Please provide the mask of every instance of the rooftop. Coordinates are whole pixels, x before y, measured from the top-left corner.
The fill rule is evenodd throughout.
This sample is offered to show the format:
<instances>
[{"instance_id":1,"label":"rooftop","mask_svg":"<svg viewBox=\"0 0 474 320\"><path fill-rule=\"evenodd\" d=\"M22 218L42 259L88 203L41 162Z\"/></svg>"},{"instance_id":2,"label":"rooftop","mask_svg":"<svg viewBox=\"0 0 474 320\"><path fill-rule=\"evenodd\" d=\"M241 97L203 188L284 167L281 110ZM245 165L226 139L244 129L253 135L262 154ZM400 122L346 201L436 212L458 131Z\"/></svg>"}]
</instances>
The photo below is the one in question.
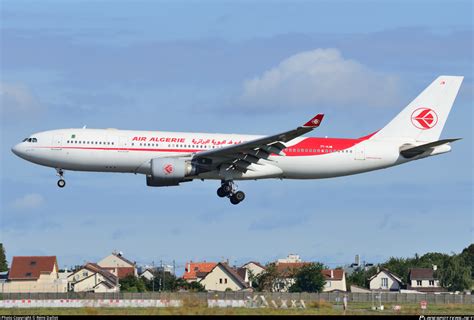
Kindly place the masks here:
<instances>
[{"instance_id":1,"label":"rooftop","mask_svg":"<svg viewBox=\"0 0 474 320\"><path fill-rule=\"evenodd\" d=\"M57 271L58 269L56 256L13 256L12 263L8 277L9 280L38 280L41 274L48 274L54 271L55 267Z\"/></svg>"}]
</instances>

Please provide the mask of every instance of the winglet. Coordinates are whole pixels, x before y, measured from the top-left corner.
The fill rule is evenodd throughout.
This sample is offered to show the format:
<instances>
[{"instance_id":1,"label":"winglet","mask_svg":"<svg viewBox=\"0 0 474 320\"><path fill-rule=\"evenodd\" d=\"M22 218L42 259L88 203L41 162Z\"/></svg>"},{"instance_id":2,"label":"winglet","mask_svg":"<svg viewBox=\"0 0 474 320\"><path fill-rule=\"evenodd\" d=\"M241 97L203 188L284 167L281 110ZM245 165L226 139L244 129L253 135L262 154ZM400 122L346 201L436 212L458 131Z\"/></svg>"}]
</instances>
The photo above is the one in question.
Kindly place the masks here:
<instances>
[{"instance_id":1,"label":"winglet","mask_svg":"<svg viewBox=\"0 0 474 320\"><path fill-rule=\"evenodd\" d=\"M323 119L324 115L325 114L318 114L302 126L304 127L308 127L313 128L318 127L321 123Z\"/></svg>"}]
</instances>

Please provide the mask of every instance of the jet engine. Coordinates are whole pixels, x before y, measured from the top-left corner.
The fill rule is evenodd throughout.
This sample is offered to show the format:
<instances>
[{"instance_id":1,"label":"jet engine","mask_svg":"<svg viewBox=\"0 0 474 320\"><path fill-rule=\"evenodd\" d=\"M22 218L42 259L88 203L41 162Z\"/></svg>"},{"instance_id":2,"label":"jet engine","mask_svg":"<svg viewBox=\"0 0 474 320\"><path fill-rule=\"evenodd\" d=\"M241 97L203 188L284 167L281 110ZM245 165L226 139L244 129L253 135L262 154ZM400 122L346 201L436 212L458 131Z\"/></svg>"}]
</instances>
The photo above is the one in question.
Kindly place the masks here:
<instances>
[{"instance_id":1,"label":"jet engine","mask_svg":"<svg viewBox=\"0 0 474 320\"><path fill-rule=\"evenodd\" d=\"M147 186L153 186L157 187L164 186L176 186L181 182L192 181L188 177L196 175L201 170L198 170L198 166L190 160L182 158L157 158L151 160L151 175L147 175L146 179L147 183Z\"/></svg>"}]
</instances>

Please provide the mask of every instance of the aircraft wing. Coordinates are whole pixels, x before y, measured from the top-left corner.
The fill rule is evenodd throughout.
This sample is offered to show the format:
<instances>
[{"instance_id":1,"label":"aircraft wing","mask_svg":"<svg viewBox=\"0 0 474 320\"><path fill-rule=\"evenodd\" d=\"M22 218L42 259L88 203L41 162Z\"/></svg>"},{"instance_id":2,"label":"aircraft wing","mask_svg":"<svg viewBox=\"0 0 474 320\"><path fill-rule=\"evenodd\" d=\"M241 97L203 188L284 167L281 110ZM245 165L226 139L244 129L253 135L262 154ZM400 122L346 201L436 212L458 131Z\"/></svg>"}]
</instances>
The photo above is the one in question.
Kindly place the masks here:
<instances>
[{"instance_id":1,"label":"aircraft wing","mask_svg":"<svg viewBox=\"0 0 474 320\"><path fill-rule=\"evenodd\" d=\"M294 129L277 134L256 139L239 144L217 149L209 150L201 152L195 154L193 158L198 164L207 164L213 167L217 167L221 165L229 165L226 167L245 172L252 163L256 163L261 159L268 159L271 154L281 154L283 149L286 147L283 143L290 141L313 130L315 128L319 126L324 116L323 114L318 114L303 125Z\"/></svg>"}]
</instances>

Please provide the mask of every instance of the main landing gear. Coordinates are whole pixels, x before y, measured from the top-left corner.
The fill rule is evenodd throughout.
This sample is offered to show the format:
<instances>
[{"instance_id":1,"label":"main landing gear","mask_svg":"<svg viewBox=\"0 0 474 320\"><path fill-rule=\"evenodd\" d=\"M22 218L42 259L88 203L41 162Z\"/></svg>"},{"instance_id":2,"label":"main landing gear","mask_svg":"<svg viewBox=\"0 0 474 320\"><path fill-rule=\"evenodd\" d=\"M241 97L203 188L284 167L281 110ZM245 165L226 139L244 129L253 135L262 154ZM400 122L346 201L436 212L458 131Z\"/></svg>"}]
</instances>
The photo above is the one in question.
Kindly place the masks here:
<instances>
[{"instance_id":1,"label":"main landing gear","mask_svg":"<svg viewBox=\"0 0 474 320\"><path fill-rule=\"evenodd\" d=\"M231 203L235 205L239 203L245 199L245 193L241 191L237 191L235 185L232 181L222 181L221 183L221 187L217 189L217 195L220 197L227 197L229 198Z\"/></svg>"},{"instance_id":2,"label":"main landing gear","mask_svg":"<svg viewBox=\"0 0 474 320\"><path fill-rule=\"evenodd\" d=\"M64 179L64 171L61 169L55 169L57 170L57 174L60 178L57 182L58 187L62 188L65 187L66 183L66 181Z\"/></svg>"}]
</instances>

